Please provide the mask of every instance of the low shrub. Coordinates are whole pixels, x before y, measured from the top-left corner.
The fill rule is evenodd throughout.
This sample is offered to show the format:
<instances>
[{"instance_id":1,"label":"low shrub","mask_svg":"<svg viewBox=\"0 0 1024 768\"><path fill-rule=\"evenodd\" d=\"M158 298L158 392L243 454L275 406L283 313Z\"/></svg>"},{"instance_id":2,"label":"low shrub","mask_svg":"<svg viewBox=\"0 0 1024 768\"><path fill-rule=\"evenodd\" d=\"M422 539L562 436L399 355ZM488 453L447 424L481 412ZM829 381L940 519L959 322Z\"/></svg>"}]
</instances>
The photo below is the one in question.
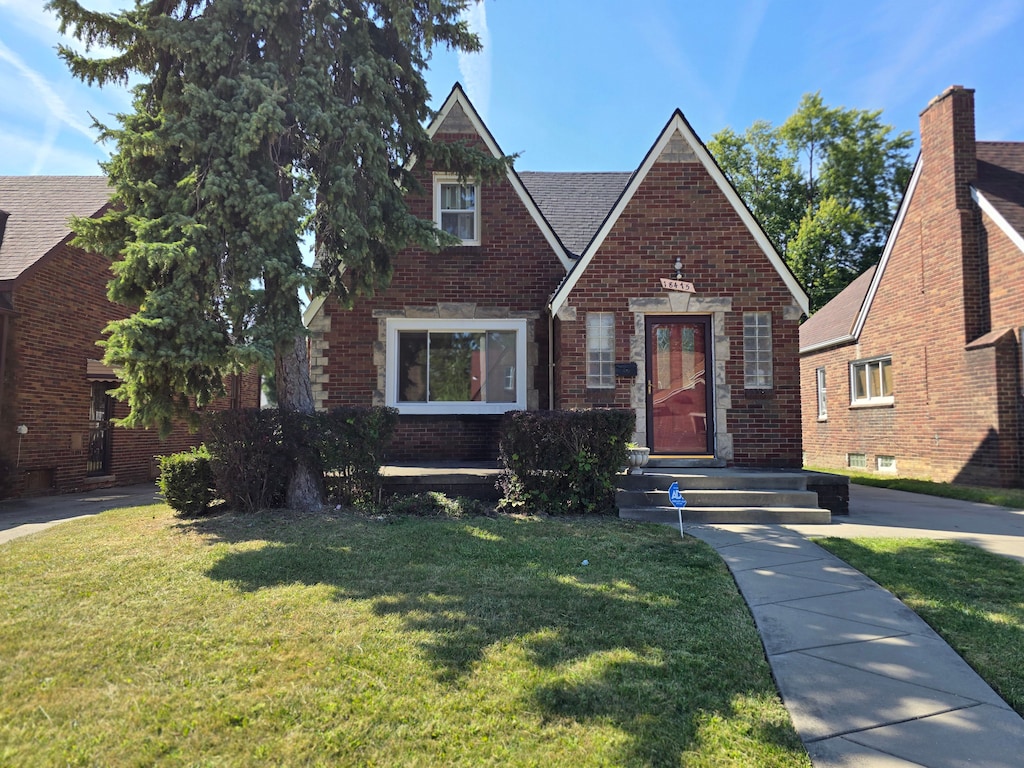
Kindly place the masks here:
<instances>
[{"instance_id":1,"label":"low shrub","mask_svg":"<svg viewBox=\"0 0 1024 768\"><path fill-rule=\"evenodd\" d=\"M158 484L167 504L181 515L198 516L206 512L214 497L213 487L214 479L210 461L210 454L203 445L191 450L159 457L160 474Z\"/></svg>"},{"instance_id":2,"label":"low shrub","mask_svg":"<svg viewBox=\"0 0 1024 768\"><path fill-rule=\"evenodd\" d=\"M280 415L276 409L240 409L213 412L205 417L204 428L216 493L234 510L249 512L284 506L288 476L294 461L294 453L286 443Z\"/></svg>"},{"instance_id":3,"label":"low shrub","mask_svg":"<svg viewBox=\"0 0 1024 768\"><path fill-rule=\"evenodd\" d=\"M340 407L325 413L318 413L316 421L318 459L324 471L328 499L334 503L346 505L371 505L379 502L382 482L379 470L384 461L384 454L390 442L398 420L397 409L382 407Z\"/></svg>"},{"instance_id":4,"label":"low shrub","mask_svg":"<svg viewBox=\"0 0 1024 768\"><path fill-rule=\"evenodd\" d=\"M397 424L397 409L380 407L366 408L350 407L306 414L270 409L249 409L214 412L206 417L205 426L215 486L218 493L232 509L253 511L284 506L289 475L299 459L309 462L314 471L325 476L327 499L336 504L372 504L379 501L381 487L380 468L385 450Z\"/></svg>"},{"instance_id":5,"label":"low shrub","mask_svg":"<svg viewBox=\"0 0 1024 768\"><path fill-rule=\"evenodd\" d=\"M590 410L510 412L503 421L500 442L500 459L503 466L498 485L504 494L500 506L553 514L611 513L615 511L615 476L627 461L627 445L636 422L631 410L594 409Z\"/></svg>"}]
</instances>

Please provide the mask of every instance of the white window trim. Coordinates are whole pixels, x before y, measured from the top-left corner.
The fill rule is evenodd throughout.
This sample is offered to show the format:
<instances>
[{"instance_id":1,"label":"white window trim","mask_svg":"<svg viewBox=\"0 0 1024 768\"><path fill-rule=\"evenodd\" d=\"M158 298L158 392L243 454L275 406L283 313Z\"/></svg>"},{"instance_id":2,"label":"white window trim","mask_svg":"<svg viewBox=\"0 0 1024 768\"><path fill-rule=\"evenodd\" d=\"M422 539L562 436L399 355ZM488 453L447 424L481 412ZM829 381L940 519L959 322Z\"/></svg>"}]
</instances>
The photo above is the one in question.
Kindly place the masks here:
<instances>
[{"instance_id":1,"label":"white window trim","mask_svg":"<svg viewBox=\"0 0 1024 768\"><path fill-rule=\"evenodd\" d=\"M387 318L386 337L385 401L388 406L397 408L400 414L436 415L451 414L502 414L509 411L526 409L527 369L527 321L523 319L465 320L447 319ZM438 331L461 332L516 331L516 386L517 398L516 402L484 403L468 402L408 403L398 401L398 331Z\"/></svg>"},{"instance_id":2,"label":"white window trim","mask_svg":"<svg viewBox=\"0 0 1024 768\"><path fill-rule=\"evenodd\" d=\"M480 216L481 188L479 183L473 179L469 178L460 179L458 175L452 174L433 174L433 206L435 226L441 229L441 185L458 184L475 187L474 226L474 238L470 240L461 240L461 246L477 246L481 244L480 235Z\"/></svg>"},{"instance_id":3,"label":"white window trim","mask_svg":"<svg viewBox=\"0 0 1024 768\"><path fill-rule=\"evenodd\" d=\"M849 367L850 407L855 408L887 407L894 404L894 395L880 396L856 399L856 369L861 366L865 366L882 361L889 361L890 368L892 364L892 355L881 355L874 357L851 361Z\"/></svg>"},{"instance_id":4,"label":"white window trim","mask_svg":"<svg viewBox=\"0 0 1024 768\"><path fill-rule=\"evenodd\" d=\"M818 421L823 422L828 420L827 405L827 392L826 371L826 367L818 367L815 372L816 378L816 387L818 406Z\"/></svg>"}]
</instances>

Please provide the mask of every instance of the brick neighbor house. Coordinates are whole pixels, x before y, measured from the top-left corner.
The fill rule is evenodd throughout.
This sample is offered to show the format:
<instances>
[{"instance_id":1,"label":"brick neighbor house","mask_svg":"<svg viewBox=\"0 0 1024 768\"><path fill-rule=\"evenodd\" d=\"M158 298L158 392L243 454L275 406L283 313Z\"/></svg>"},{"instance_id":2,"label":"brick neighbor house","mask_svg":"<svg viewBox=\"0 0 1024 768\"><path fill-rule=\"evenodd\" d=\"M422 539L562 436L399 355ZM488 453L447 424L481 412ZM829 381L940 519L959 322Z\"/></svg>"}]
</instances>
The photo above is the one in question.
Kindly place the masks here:
<instances>
[{"instance_id":1,"label":"brick neighbor house","mask_svg":"<svg viewBox=\"0 0 1024 768\"><path fill-rule=\"evenodd\" d=\"M111 275L109 259L71 246L70 216L94 216L107 205L110 193L105 177L0 177L0 497L66 492L149 481L156 476L155 456L182 450L198 441L183 426L161 441L154 430L111 428L110 418L127 416L127 405L113 401L107 392L116 385L116 373L101 363L102 351L96 344L109 321L127 316L128 308L107 301L106 287ZM254 374L229 380L232 404L258 407L258 377Z\"/></svg>"},{"instance_id":2,"label":"brick neighbor house","mask_svg":"<svg viewBox=\"0 0 1024 768\"><path fill-rule=\"evenodd\" d=\"M626 408L636 411L635 438L665 465L799 467L801 460L798 324L808 305L806 295L683 116L675 111L636 171L619 173L559 173L514 171L492 184L461 179L421 162L415 168L426 194L408 200L413 211L459 237L463 244L432 253L412 248L397 254L390 288L346 311L331 298L313 300L307 310L314 391L318 407L379 404L397 407L401 415L392 451L394 460L470 460L496 457L501 414L513 409ZM499 147L457 84L428 130L434 141L473 141L500 157Z\"/></svg>"},{"instance_id":3,"label":"brick neighbor house","mask_svg":"<svg viewBox=\"0 0 1024 768\"><path fill-rule=\"evenodd\" d=\"M880 262L804 323L800 332L804 445L808 466L849 467L929 479L997 486L1018 486L1024 481L1021 417L1022 397L1021 337L1024 316L1024 142L980 142L975 139L973 90L954 85L933 100L920 116L921 153Z\"/></svg>"}]
</instances>

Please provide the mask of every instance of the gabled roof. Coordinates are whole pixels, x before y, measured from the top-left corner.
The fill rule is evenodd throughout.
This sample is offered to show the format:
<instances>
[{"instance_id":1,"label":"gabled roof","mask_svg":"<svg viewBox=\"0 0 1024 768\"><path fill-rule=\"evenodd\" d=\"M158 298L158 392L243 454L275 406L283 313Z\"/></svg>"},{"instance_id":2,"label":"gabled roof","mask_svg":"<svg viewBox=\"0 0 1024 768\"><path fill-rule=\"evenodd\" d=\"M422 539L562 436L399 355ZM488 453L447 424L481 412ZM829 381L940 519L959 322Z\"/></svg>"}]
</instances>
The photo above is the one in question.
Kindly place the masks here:
<instances>
[{"instance_id":1,"label":"gabled roof","mask_svg":"<svg viewBox=\"0 0 1024 768\"><path fill-rule=\"evenodd\" d=\"M866 297L878 265L872 265L823 307L809 318L800 326L799 337L800 352L806 352L854 340L853 331Z\"/></svg>"},{"instance_id":2,"label":"gabled roof","mask_svg":"<svg viewBox=\"0 0 1024 768\"><path fill-rule=\"evenodd\" d=\"M976 142L977 180L972 189L972 194L979 205L1000 227L1019 248L1024 252L1024 142Z\"/></svg>"},{"instance_id":3,"label":"gabled roof","mask_svg":"<svg viewBox=\"0 0 1024 768\"><path fill-rule=\"evenodd\" d=\"M976 180L971 189L972 196L980 207L1024 254L1024 142L976 142L977 173ZM808 319L800 328L800 350L802 354L857 340L865 323L894 246L898 238L907 209L914 195L923 165L919 158L882 254L851 325L846 333L831 334L842 326L854 300L852 294L844 299L845 290ZM859 285L871 269L848 286L848 290L856 286L859 291L863 286Z\"/></svg>"},{"instance_id":4,"label":"gabled roof","mask_svg":"<svg viewBox=\"0 0 1024 768\"><path fill-rule=\"evenodd\" d=\"M550 172L520 171L518 175L545 217L569 252L575 256L582 253L623 191L632 176L632 172Z\"/></svg>"},{"instance_id":5,"label":"gabled roof","mask_svg":"<svg viewBox=\"0 0 1024 768\"><path fill-rule=\"evenodd\" d=\"M0 239L0 282L16 279L70 235L69 219L73 216L93 216L109 202L111 191L104 176L0 176L0 210L9 214Z\"/></svg>"},{"instance_id":6,"label":"gabled roof","mask_svg":"<svg viewBox=\"0 0 1024 768\"><path fill-rule=\"evenodd\" d=\"M457 82L427 130L428 134L432 139L450 117L458 124L464 124L473 132L480 136L488 150L497 158L505 155L483 122L459 83ZM570 269L573 263L573 259L551 225L547 220L512 166L507 171L507 178L566 270Z\"/></svg>"},{"instance_id":7,"label":"gabled roof","mask_svg":"<svg viewBox=\"0 0 1024 768\"><path fill-rule=\"evenodd\" d=\"M703 143L686 120L681 111L677 109L672 116L637 170L632 176L619 198L586 248L552 297L549 308L555 314L565 303L574 287L650 171L670 143L681 139L704 167L757 242L764 254L789 289L796 302L806 314L809 310L809 301L805 292Z\"/></svg>"}]
</instances>

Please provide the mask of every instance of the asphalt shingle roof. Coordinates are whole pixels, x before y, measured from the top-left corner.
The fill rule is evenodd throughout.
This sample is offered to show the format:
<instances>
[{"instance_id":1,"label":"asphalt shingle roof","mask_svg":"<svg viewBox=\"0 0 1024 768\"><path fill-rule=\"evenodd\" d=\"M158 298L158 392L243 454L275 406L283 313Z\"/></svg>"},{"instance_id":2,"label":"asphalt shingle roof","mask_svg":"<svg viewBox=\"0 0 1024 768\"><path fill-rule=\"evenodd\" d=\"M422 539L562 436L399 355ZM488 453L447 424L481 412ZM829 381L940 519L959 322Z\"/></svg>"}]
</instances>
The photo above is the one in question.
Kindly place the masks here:
<instances>
[{"instance_id":1,"label":"asphalt shingle roof","mask_svg":"<svg viewBox=\"0 0 1024 768\"><path fill-rule=\"evenodd\" d=\"M799 331L799 344L801 350L826 342L849 336L852 332L878 265L873 265L860 275L835 297L802 324Z\"/></svg>"},{"instance_id":2,"label":"asphalt shingle roof","mask_svg":"<svg viewBox=\"0 0 1024 768\"><path fill-rule=\"evenodd\" d=\"M1024 142L977 142L976 147L978 177L975 186L1015 231L1024 238Z\"/></svg>"},{"instance_id":3,"label":"asphalt shingle roof","mask_svg":"<svg viewBox=\"0 0 1024 768\"><path fill-rule=\"evenodd\" d=\"M529 193L561 241L574 256L579 256L589 243L622 193L633 174L629 172L550 172L520 171L518 175Z\"/></svg>"},{"instance_id":4,"label":"asphalt shingle roof","mask_svg":"<svg viewBox=\"0 0 1024 768\"><path fill-rule=\"evenodd\" d=\"M90 216L98 212L109 200L111 193L105 176L0 176L0 210L8 214L0 243L0 282L17 278L70 234L69 218L73 216Z\"/></svg>"}]
</instances>

